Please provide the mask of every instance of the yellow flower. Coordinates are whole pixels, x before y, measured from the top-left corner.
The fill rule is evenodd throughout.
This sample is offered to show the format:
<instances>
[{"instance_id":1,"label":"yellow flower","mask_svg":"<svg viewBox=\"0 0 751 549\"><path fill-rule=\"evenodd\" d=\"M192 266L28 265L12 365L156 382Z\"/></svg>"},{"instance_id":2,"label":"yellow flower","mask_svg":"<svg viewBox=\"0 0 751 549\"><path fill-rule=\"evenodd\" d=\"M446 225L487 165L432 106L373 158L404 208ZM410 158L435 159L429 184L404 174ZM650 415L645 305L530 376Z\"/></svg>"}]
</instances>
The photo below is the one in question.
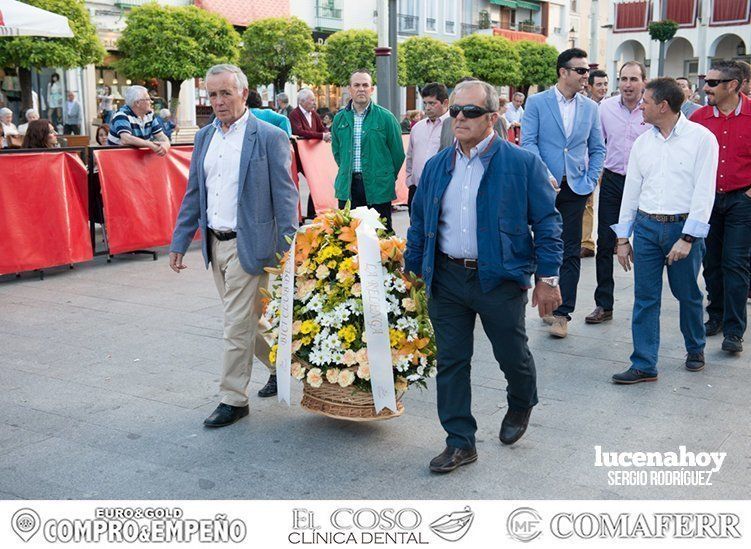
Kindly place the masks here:
<instances>
[{"instance_id":1,"label":"yellow flower","mask_svg":"<svg viewBox=\"0 0 751 549\"><path fill-rule=\"evenodd\" d=\"M319 327L314 320L309 319L302 322L300 329L301 334L309 334L314 335L319 332Z\"/></svg>"},{"instance_id":2,"label":"yellow flower","mask_svg":"<svg viewBox=\"0 0 751 549\"><path fill-rule=\"evenodd\" d=\"M302 366L300 362L292 362L290 370L291 374L295 379L300 380L305 376L305 370Z\"/></svg>"},{"instance_id":3,"label":"yellow flower","mask_svg":"<svg viewBox=\"0 0 751 549\"><path fill-rule=\"evenodd\" d=\"M274 344L271 348L269 354L269 360L272 365L276 363L276 359L278 347L278 344Z\"/></svg>"},{"instance_id":4,"label":"yellow flower","mask_svg":"<svg viewBox=\"0 0 751 549\"><path fill-rule=\"evenodd\" d=\"M327 262L326 265L329 269L334 269L337 267L337 263L336 260L332 259Z\"/></svg>"},{"instance_id":5,"label":"yellow flower","mask_svg":"<svg viewBox=\"0 0 751 549\"><path fill-rule=\"evenodd\" d=\"M340 371L339 369L335 368L329 368L326 372L326 377L327 381L331 384L335 384L338 382L338 378Z\"/></svg>"},{"instance_id":6,"label":"yellow flower","mask_svg":"<svg viewBox=\"0 0 751 549\"><path fill-rule=\"evenodd\" d=\"M395 390L399 392L403 392L407 390L408 386L408 380L401 376L397 376L397 377L394 383Z\"/></svg>"},{"instance_id":7,"label":"yellow flower","mask_svg":"<svg viewBox=\"0 0 751 549\"><path fill-rule=\"evenodd\" d=\"M338 330L338 335L344 342L348 343L352 343L356 339L357 335L357 331L355 327L351 325L347 325Z\"/></svg>"},{"instance_id":8,"label":"yellow flower","mask_svg":"<svg viewBox=\"0 0 751 549\"><path fill-rule=\"evenodd\" d=\"M392 328L389 328L390 343L391 347L398 347L401 343L406 337L403 331Z\"/></svg>"},{"instance_id":9,"label":"yellow flower","mask_svg":"<svg viewBox=\"0 0 751 549\"><path fill-rule=\"evenodd\" d=\"M308 384L312 387L317 388L322 385L323 381L322 371L318 368L313 368L308 371L306 379Z\"/></svg>"},{"instance_id":10,"label":"yellow flower","mask_svg":"<svg viewBox=\"0 0 751 549\"><path fill-rule=\"evenodd\" d=\"M300 340L302 344L302 345L306 345L306 346L310 344L312 340L312 337L308 336L305 336Z\"/></svg>"},{"instance_id":11,"label":"yellow flower","mask_svg":"<svg viewBox=\"0 0 751 549\"><path fill-rule=\"evenodd\" d=\"M355 378L355 374L350 370L341 370L338 377L338 383L341 387L345 387L350 386L354 382Z\"/></svg>"},{"instance_id":12,"label":"yellow flower","mask_svg":"<svg viewBox=\"0 0 751 549\"><path fill-rule=\"evenodd\" d=\"M365 380L369 380L371 376L370 372L370 368L369 364L365 363L360 365L357 370L357 377L358 377Z\"/></svg>"}]
</instances>

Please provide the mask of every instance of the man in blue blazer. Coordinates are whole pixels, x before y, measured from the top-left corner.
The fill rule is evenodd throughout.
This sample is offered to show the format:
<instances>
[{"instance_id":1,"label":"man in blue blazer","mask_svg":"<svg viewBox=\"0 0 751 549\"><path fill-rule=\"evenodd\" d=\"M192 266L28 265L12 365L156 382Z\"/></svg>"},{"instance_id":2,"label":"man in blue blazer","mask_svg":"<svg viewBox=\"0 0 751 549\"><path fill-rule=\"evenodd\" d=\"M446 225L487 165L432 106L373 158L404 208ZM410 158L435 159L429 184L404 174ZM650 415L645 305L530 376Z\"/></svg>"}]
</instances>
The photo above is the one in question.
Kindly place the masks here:
<instances>
[{"instance_id":1,"label":"man in blue blazer","mask_svg":"<svg viewBox=\"0 0 751 549\"><path fill-rule=\"evenodd\" d=\"M597 104L580 93L587 83L589 71L586 52L576 47L560 53L557 62L558 82L553 88L529 97L522 122L522 147L539 155L547 167L551 183L558 193L556 200L556 207L562 216L564 249L562 266L560 272L560 286L563 303L552 315L545 318L546 322L551 325L550 334L561 339L567 335L567 325L575 308L577 288L580 275L580 253L583 215L587 200L596 187L604 162L606 151L602 134Z\"/></svg>"},{"instance_id":2,"label":"man in blue blazer","mask_svg":"<svg viewBox=\"0 0 751 549\"><path fill-rule=\"evenodd\" d=\"M513 444L525 433L532 408L537 404L535 363L527 345L524 318L532 274L537 276L531 301L543 317L562 303L557 281L562 255L560 215L554 207L555 196L540 158L500 138L493 129L498 117L498 94L492 86L479 80L457 84L450 112L456 142L427 161L413 200L404 269L422 277L428 291L428 310L435 332L438 352L437 393L439 419L447 435L445 450L430 462L430 471L443 474L476 460L475 435L477 425L472 415L470 374L475 322L479 315L497 361L508 382L507 393L508 408L499 435L503 444Z\"/></svg>"},{"instance_id":3,"label":"man in blue blazer","mask_svg":"<svg viewBox=\"0 0 751 549\"><path fill-rule=\"evenodd\" d=\"M247 78L237 66L218 65L209 69L204 82L216 118L213 123L201 129L196 135L187 188L177 220L170 249L170 266L177 273L184 269L183 258L197 230L201 229L203 254L206 267L211 265L216 286L222 299L224 311L224 340L223 369L220 384L221 403L204 422L205 427L224 427L247 415L249 410L247 392L260 316L260 289L266 285L267 276L263 268L277 264L276 254L286 251L289 246L286 237L293 235L297 228L298 192L290 176L291 153L287 135L280 129L256 119L245 105L249 90ZM276 386L273 374L269 383Z\"/></svg>"}]
</instances>

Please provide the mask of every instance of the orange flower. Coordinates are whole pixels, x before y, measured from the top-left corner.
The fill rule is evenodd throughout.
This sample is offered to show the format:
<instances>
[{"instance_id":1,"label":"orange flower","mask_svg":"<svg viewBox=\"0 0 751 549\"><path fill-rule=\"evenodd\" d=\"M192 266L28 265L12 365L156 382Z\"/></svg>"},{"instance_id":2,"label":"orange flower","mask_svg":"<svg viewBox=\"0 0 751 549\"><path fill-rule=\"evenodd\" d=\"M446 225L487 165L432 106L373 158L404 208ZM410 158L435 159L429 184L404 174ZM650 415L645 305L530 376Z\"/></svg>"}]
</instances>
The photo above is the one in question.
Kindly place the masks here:
<instances>
[{"instance_id":1,"label":"orange flower","mask_svg":"<svg viewBox=\"0 0 751 549\"><path fill-rule=\"evenodd\" d=\"M406 245L405 241L397 237L393 237L388 239L380 240L379 244L381 252L381 259L383 262L390 261L401 262Z\"/></svg>"},{"instance_id":2,"label":"orange flower","mask_svg":"<svg viewBox=\"0 0 751 549\"><path fill-rule=\"evenodd\" d=\"M415 365L422 354L420 350L426 347L430 341L428 337L423 338L418 338L411 341L404 341L403 345L399 350L399 354L403 356L411 354L413 355L412 361Z\"/></svg>"},{"instance_id":3,"label":"orange flower","mask_svg":"<svg viewBox=\"0 0 751 549\"><path fill-rule=\"evenodd\" d=\"M343 242L347 242L346 249L353 253L357 253L357 248L356 243L357 241L356 230L359 225L360 221L359 219L353 219L348 226L346 225L341 228L340 234L338 238Z\"/></svg>"},{"instance_id":4,"label":"orange flower","mask_svg":"<svg viewBox=\"0 0 751 549\"><path fill-rule=\"evenodd\" d=\"M310 254L312 249L316 248L319 245L320 229L316 228L311 228L299 233L296 238L295 260L298 265L302 263Z\"/></svg>"}]
</instances>

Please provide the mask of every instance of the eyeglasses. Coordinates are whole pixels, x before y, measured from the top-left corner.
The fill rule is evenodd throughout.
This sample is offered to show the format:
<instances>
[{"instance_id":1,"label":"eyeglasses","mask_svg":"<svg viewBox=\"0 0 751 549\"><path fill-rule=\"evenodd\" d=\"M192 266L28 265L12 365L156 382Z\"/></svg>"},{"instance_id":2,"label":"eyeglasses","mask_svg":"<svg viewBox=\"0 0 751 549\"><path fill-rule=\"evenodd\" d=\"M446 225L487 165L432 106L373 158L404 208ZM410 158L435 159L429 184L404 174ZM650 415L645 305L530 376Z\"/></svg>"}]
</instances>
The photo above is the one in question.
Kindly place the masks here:
<instances>
[{"instance_id":1,"label":"eyeglasses","mask_svg":"<svg viewBox=\"0 0 751 549\"><path fill-rule=\"evenodd\" d=\"M585 75L589 74L590 70L589 68L581 67L564 67L566 70L573 71L580 75Z\"/></svg>"},{"instance_id":2,"label":"eyeglasses","mask_svg":"<svg viewBox=\"0 0 751 549\"><path fill-rule=\"evenodd\" d=\"M733 81L735 79L707 79L706 78L705 83L708 87L713 88L717 87L720 83L725 83Z\"/></svg>"},{"instance_id":3,"label":"eyeglasses","mask_svg":"<svg viewBox=\"0 0 751 549\"><path fill-rule=\"evenodd\" d=\"M462 112L466 118L472 119L477 118L485 114L494 112L472 104L460 106L458 105L452 105L449 109L449 113L452 118L456 118Z\"/></svg>"}]
</instances>

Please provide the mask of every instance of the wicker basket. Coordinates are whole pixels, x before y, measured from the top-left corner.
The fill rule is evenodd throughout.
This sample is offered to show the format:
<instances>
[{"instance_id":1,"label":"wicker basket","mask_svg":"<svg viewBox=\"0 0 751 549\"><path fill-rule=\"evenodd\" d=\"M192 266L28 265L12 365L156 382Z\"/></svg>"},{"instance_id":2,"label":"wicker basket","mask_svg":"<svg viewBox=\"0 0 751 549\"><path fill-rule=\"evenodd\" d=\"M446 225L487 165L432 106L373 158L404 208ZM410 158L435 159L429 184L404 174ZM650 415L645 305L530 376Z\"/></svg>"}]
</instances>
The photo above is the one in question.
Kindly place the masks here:
<instances>
[{"instance_id":1,"label":"wicker basket","mask_svg":"<svg viewBox=\"0 0 751 549\"><path fill-rule=\"evenodd\" d=\"M324 379L323 384L317 388L311 386L303 379L303 395L301 406L309 411L333 418L359 422L385 420L401 416L405 410L401 400L403 393L396 393L397 411L393 412L386 408L376 415L372 393L359 390L355 387L342 387L337 384L332 384ZM298 357L296 358L308 368L312 367ZM357 368L348 368L353 371Z\"/></svg>"}]
</instances>

